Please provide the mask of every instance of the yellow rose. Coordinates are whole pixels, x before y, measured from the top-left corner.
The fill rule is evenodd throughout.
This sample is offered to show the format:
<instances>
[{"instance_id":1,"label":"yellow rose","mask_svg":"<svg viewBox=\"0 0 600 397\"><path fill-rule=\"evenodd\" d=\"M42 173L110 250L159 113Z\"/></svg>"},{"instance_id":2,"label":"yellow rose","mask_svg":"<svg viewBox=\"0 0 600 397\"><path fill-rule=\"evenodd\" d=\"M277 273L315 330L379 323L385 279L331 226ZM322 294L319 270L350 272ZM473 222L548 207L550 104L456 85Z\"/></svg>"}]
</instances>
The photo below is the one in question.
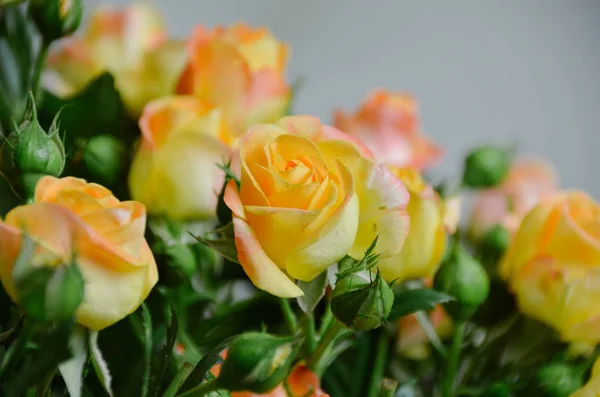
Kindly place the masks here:
<instances>
[{"instance_id":1,"label":"yellow rose","mask_svg":"<svg viewBox=\"0 0 600 397\"><path fill-rule=\"evenodd\" d=\"M431 186L426 185L418 171L414 169L393 169L393 171L406 186L410 195L410 201L408 205L408 212L410 216L410 231L402 249L398 255L381 258L379 265L385 279L397 279L401 281L414 278L432 277L439 267L446 245L446 239L444 219L444 208L439 198Z\"/></svg>"},{"instance_id":2,"label":"yellow rose","mask_svg":"<svg viewBox=\"0 0 600 397\"><path fill-rule=\"evenodd\" d=\"M600 359L597 359L591 372L590 380L580 389L576 392L569 397L596 397L600 395Z\"/></svg>"},{"instance_id":3,"label":"yellow rose","mask_svg":"<svg viewBox=\"0 0 600 397\"><path fill-rule=\"evenodd\" d=\"M203 219L215 217L218 194L222 187L225 173L217 167L229 158L229 151L220 140L227 134L220 111L192 97L168 97L151 102L145 109L139 123L142 134L142 140L133 161L129 177L129 186L133 198L144 203L150 214L167 215L175 219Z\"/></svg>"},{"instance_id":4,"label":"yellow rose","mask_svg":"<svg viewBox=\"0 0 600 397\"><path fill-rule=\"evenodd\" d=\"M580 343L600 343L600 290L598 286L600 282L600 208L596 202L585 193L571 191L543 199L523 220L500 266L500 271L516 295L519 305L524 313L548 324L556 329L565 341Z\"/></svg>"},{"instance_id":5,"label":"yellow rose","mask_svg":"<svg viewBox=\"0 0 600 397\"><path fill-rule=\"evenodd\" d=\"M31 266L55 266L62 263L70 263L74 255L85 282L84 300L76 311L76 321L93 330L100 330L115 323L136 310L156 283L158 278L157 268L151 251L144 237L146 218L144 206L136 201L121 202L112 195L110 191L101 186L71 177L60 178L45 176L37 184L34 203L17 207L8 213L4 221L0 223L0 278L5 289L11 298L18 301L12 278L12 271L20 248L23 229L37 244Z\"/></svg>"},{"instance_id":6,"label":"yellow rose","mask_svg":"<svg viewBox=\"0 0 600 397\"><path fill-rule=\"evenodd\" d=\"M235 145L243 133L253 124L274 123L284 115L290 99L290 89L284 75L288 51L287 46L274 38L266 28L253 29L242 23L238 23L228 28L219 27L210 32L201 26L197 27L189 41L188 50L188 63L179 81L177 89L177 94L190 95L209 102L223 110L225 116L235 135L229 144Z\"/></svg>"},{"instance_id":7,"label":"yellow rose","mask_svg":"<svg viewBox=\"0 0 600 397\"><path fill-rule=\"evenodd\" d=\"M50 55L46 77L50 89L58 95L70 96L81 90L92 80L105 72L109 72L114 76L117 89L119 90L128 109L135 117L139 116L145 104L153 99L174 94L177 81L184 67L186 54L183 42L165 39L165 26L159 13L151 6L143 4L134 4L122 10L102 9L92 14L87 30L82 37L69 38L55 51Z\"/></svg>"},{"instance_id":8,"label":"yellow rose","mask_svg":"<svg viewBox=\"0 0 600 397\"><path fill-rule=\"evenodd\" d=\"M277 125L258 125L251 128L240 141L241 185L239 190L233 180L228 184L225 194L225 201L234 214L233 220L238 259L251 280L258 287L280 297L300 296L302 292L289 277L309 282L328 267L347 254L360 258L376 236L380 237L375 251L388 255L396 254L401 248L408 229L408 216L406 212L408 194L403 184L385 167L376 165L369 150L358 141L331 127L323 126L317 118L305 116L283 118Z\"/></svg>"}]
</instances>

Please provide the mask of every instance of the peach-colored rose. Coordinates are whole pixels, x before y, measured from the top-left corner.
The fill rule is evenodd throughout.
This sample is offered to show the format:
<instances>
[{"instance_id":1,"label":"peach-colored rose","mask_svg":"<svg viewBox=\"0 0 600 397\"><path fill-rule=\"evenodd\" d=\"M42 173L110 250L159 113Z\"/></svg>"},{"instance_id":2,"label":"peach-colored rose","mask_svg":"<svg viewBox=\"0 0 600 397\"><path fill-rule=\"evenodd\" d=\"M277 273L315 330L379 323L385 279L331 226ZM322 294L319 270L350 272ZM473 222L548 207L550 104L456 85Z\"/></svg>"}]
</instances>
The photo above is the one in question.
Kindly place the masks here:
<instances>
[{"instance_id":1,"label":"peach-colored rose","mask_svg":"<svg viewBox=\"0 0 600 397\"><path fill-rule=\"evenodd\" d=\"M166 215L175 219L206 219L215 217L218 195L223 185L224 173L218 166L226 161L230 156L229 151L222 141L224 136L228 135L221 111L193 97L166 97L154 101L146 106L139 123L142 134L142 139L133 161L129 176L129 186L133 198L143 203L151 214Z\"/></svg>"},{"instance_id":2,"label":"peach-colored rose","mask_svg":"<svg viewBox=\"0 0 600 397\"><path fill-rule=\"evenodd\" d=\"M113 324L135 311L156 283L158 278L157 268L151 251L144 237L146 218L144 205L134 201L121 202L112 195L110 191L101 186L71 177L60 178L45 176L37 184L34 203L17 207L8 213L4 221L0 223L0 278L5 289L14 301L19 301L14 287L12 271L20 248L23 232L27 233L37 245L31 266L55 266L62 263L71 263L73 256L83 276L85 283L84 298L76 313L77 322L93 330L100 330Z\"/></svg>"},{"instance_id":3,"label":"peach-colored rose","mask_svg":"<svg viewBox=\"0 0 600 397\"><path fill-rule=\"evenodd\" d=\"M519 306L524 313L546 323L556 329L565 341L577 343L600 343L600 240L600 205L585 193L571 191L544 198L523 220L500 266L500 272L516 295Z\"/></svg>"},{"instance_id":4,"label":"peach-colored rose","mask_svg":"<svg viewBox=\"0 0 600 397\"><path fill-rule=\"evenodd\" d=\"M471 234L476 238L481 238L491 228L497 224L501 224L511 233L516 232L524 215L528 213L539 201L542 197L556 191L558 187L557 177L552 165L543 160L534 158L524 158L513 164L505 180L499 187L478 193L474 204L470 227Z\"/></svg>"},{"instance_id":5,"label":"peach-colored rose","mask_svg":"<svg viewBox=\"0 0 600 397\"><path fill-rule=\"evenodd\" d=\"M242 134L252 125L275 122L283 116L290 100L290 88L284 77L288 49L286 45L278 41L264 28L253 29L242 23L238 23L228 28L218 27L211 32L201 26L197 27L188 44L188 64L179 82L177 93L185 95L191 95L211 103L222 110L235 134L228 143L235 145Z\"/></svg>"},{"instance_id":6,"label":"peach-colored rose","mask_svg":"<svg viewBox=\"0 0 600 397\"><path fill-rule=\"evenodd\" d=\"M185 50L183 42L166 39L164 24L159 13L148 4L133 4L123 10L101 9L92 14L88 27L82 37L69 38L54 52L50 54L47 77L51 90L62 96L69 96L75 94L101 73L109 72L114 76L117 89L119 90L128 109L134 116L138 116L146 103L153 99L173 94L177 80L183 69L185 61Z\"/></svg>"},{"instance_id":7,"label":"peach-colored rose","mask_svg":"<svg viewBox=\"0 0 600 397\"><path fill-rule=\"evenodd\" d=\"M409 197L405 187L386 167L375 164L368 149L357 140L331 127L323 126L317 118L306 116L295 116L282 119L277 125L258 125L250 129L240 142L239 153L242 169L240 190L232 180L225 191L225 201L234 214L233 220L238 258L245 271L256 286L278 296L289 297L300 296L302 292L289 277L309 281L347 254L360 259L375 237L379 236L376 252L386 255L395 255L401 250L408 228L408 218L406 207Z\"/></svg>"},{"instance_id":8,"label":"peach-colored rose","mask_svg":"<svg viewBox=\"0 0 600 397\"><path fill-rule=\"evenodd\" d=\"M373 152L378 161L402 168L407 167L422 169L429 167L436 163L442 155L442 149L440 148L421 132L417 111L417 104L411 95L390 92L382 90L376 90L366 100L355 114L348 114L342 111L335 112L334 116L335 120L334 125L341 130L364 141Z\"/></svg>"}]
</instances>

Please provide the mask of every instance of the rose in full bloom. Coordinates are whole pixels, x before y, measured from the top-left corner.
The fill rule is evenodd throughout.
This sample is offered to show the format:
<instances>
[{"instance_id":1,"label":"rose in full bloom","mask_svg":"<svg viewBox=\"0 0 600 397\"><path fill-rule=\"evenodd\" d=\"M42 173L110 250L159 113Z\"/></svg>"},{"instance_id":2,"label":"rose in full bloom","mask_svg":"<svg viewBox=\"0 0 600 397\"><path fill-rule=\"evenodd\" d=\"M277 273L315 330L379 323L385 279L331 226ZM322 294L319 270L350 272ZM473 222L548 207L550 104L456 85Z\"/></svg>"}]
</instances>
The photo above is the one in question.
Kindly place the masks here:
<instances>
[{"instance_id":1,"label":"rose in full bloom","mask_svg":"<svg viewBox=\"0 0 600 397\"><path fill-rule=\"evenodd\" d=\"M201 26L197 27L188 43L188 62L177 88L178 94L191 95L211 103L222 110L235 135L229 144L235 145L240 137L251 125L276 122L285 114L290 98L290 88L284 77L288 51L287 46L274 38L266 28L253 29L240 22L228 28L218 27L210 31Z\"/></svg>"},{"instance_id":2,"label":"rose in full bloom","mask_svg":"<svg viewBox=\"0 0 600 397\"><path fill-rule=\"evenodd\" d=\"M357 140L331 127L323 126L317 118L306 116L295 116L282 119L277 125L258 125L251 128L241 140L239 150L241 166L241 185L239 190L233 180L227 185L224 201L232 211L238 259L251 280L257 287L282 297L295 297L303 294L290 278L309 281L347 254L360 259L375 238L379 236L376 251L384 255L395 255L400 251L408 230L408 216L406 209L409 196L403 184L387 167L375 164L369 150ZM387 274L394 274L391 270L381 268Z\"/></svg>"},{"instance_id":3,"label":"rose in full bloom","mask_svg":"<svg viewBox=\"0 0 600 397\"><path fill-rule=\"evenodd\" d=\"M569 191L543 199L523 220L500 266L500 273L507 281L516 296L520 307L524 313L553 327L559 332L563 340L578 343L596 343L600 342L600 283L600 205L585 193L573 191Z\"/></svg>"},{"instance_id":4,"label":"rose in full bloom","mask_svg":"<svg viewBox=\"0 0 600 397\"><path fill-rule=\"evenodd\" d=\"M116 85L128 109L134 116L138 116L146 103L153 99L174 94L176 84L185 64L185 47L182 42L166 39L164 23L157 11L147 4L134 4L122 10L101 9L92 14L87 29L82 37L68 38L49 58L47 79L52 91L61 96L70 96L81 90L92 80L105 72L109 72L114 76Z\"/></svg>"},{"instance_id":5,"label":"rose in full bloom","mask_svg":"<svg viewBox=\"0 0 600 397\"><path fill-rule=\"evenodd\" d=\"M509 232L514 234L517 230L523 217L536 205L543 196L554 193L558 188L557 176L551 164L544 160L532 158L524 158L513 164L506 178L499 187L480 192L476 197L470 223L470 233L477 239L482 237L494 226L501 223Z\"/></svg>"},{"instance_id":6,"label":"rose in full bloom","mask_svg":"<svg viewBox=\"0 0 600 397\"><path fill-rule=\"evenodd\" d=\"M600 393L600 359L597 359L591 372L591 375L589 380L583 387L569 397L597 397Z\"/></svg>"},{"instance_id":7,"label":"rose in full bloom","mask_svg":"<svg viewBox=\"0 0 600 397\"><path fill-rule=\"evenodd\" d=\"M138 122L143 136L133 161L129 177L130 190L133 198L143 203L151 214L166 215L175 219L206 219L215 217L218 195L223 185L224 173L218 166L229 158L228 150L222 141L227 132L221 111L192 97L167 97L150 102Z\"/></svg>"},{"instance_id":8,"label":"rose in full bloom","mask_svg":"<svg viewBox=\"0 0 600 397\"><path fill-rule=\"evenodd\" d=\"M444 220L445 207L433 188L424 182L419 172L414 169L391 169L395 174L404 183L410 195L410 200L407 208L410 218L410 231L401 250L397 255L380 258L379 264L383 277L388 280L397 280L401 281L414 278L432 277L439 267L446 245L446 236Z\"/></svg>"},{"instance_id":9,"label":"rose in full bloom","mask_svg":"<svg viewBox=\"0 0 600 397\"><path fill-rule=\"evenodd\" d=\"M136 201L121 202L102 186L71 177L59 178L45 176L37 184L34 203L17 207L8 213L4 221L0 223L0 278L5 289L14 301L18 301L12 274L13 268L21 246L22 233L26 232L37 245L31 266L55 266L75 261L85 281L84 298L76 313L76 322L94 330L100 330L113 324L135 311L147 296L157 281L158 275L155 261L144 236L146 217L144 206Z\"/></svg>"},{"instance_id":10,"label":"rose in full bloom","mask_svg":"<svg viewBox=\"0 0 600 397\"><path fill-rule=\"evenodd\" d=\"M402 168L407 167L422 169L432 166L442 157L442 149L421 132L417 110L417 105L413 97L409 95L381 90L377 90L369 96L356 113L348 114L342 111L337 111L334 115L335 120L334 125L341 130L362 140L373 152L378 161Z\"/></svg>"}]
</instances>

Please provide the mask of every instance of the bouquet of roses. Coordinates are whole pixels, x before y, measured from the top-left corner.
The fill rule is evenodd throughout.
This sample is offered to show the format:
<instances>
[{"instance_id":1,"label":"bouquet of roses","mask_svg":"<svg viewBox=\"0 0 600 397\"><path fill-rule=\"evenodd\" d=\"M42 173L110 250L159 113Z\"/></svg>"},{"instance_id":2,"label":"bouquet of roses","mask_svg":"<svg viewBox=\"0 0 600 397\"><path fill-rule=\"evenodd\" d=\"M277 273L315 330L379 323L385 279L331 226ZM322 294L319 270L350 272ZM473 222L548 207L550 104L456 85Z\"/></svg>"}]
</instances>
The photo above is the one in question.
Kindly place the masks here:
<instances>
[{"instance_id":1,"label":"bouquet of roses","mask_svg":"<svg viewBox=\"0 0 600 397\"><path fill-rule=\"evenodd\" d=\"M336 111L330 123L293 112L292 99L297 87L284 78L289 49L266 29L239 24L211 29L199 25L185 41L168 37L160 15L147 4L135 4L121 10L101 9L91 14L83 32L76 33L82 18L82 0L0 0L0 396L250 397L520 396L579 397L600 395L600 364L595 365L600 337L600 206L584 192L560 190L553 167L539 158L516 158L512 149L482 145L467 155L461 180L434 181L424 173L441 158L444 151L421 131L416 102L410 95L376 89L354 113ZM461 221L461 203L472 196L470 215Z\"/></svg>"}]
</instances>

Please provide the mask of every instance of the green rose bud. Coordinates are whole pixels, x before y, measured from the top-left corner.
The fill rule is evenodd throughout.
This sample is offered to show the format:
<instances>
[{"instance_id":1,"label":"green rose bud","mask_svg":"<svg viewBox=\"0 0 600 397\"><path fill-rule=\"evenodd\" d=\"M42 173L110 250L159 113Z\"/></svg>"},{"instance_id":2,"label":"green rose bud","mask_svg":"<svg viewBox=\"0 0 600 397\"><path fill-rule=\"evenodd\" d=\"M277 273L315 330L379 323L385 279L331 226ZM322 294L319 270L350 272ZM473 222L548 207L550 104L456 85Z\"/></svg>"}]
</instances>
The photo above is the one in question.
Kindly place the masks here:
<instances>
[{"instance_id":1,"label":"green rose bud","mask_svg":"<svg viewBox=\"0 0 600 397\"><path fill-rule=\"evenodd\" d=\"M470 153L466 159L463 180L463 185L473 188L487 188L497 186L505 177L509 171L511 159L507 150L491 146L485 146L477 149Z\"/></svg>"},{"instance_id":2,"label":"green rose bud","mask_svg":"<svg viewBox=\"0 0 600 397\"><path fill-rule=\"evenodd\" d=\"M447 258L444 261L434 278L434 289L447 293L455 297L457 300L445 303L444 306L447 312L454 320L461 321L467 320L487 298L490 288L490 282L487 274L485 270L478 261L477 261L459 245L455 244Z\"/></svg>"},{"instance_id":3,"label":"green rose bud","mask_svg":"<svg viewBox=\"0 0 600 397\"><path fill-rule=\"evenodd\" d=\"M292 337L278 337L264 333L246 333L236 337L229 346L226 359L222 365L220 373L216 381L218 386L231 391L250 391L256 393L264 393L270 391L283 381L287 376L301 345L300 341Z\"/></svg>"},{"instance_id":4,"label":"green rose bud","mask_svg":"<svg viewBox=\"0 0 600 397\"><path fill-rule=\"evenodd\" d=\"M83 153L83 161L87 169L93 178L106 185L112 185L121 177L127 158L127 150L125 144L115 137L108 135L102 135L91 138L88 142Z\"/></svg>"},{"instance_id":5,"label":"green rose bud","mask_svg":"<svg viewBox=\"0 0 600 397\"><path fill-rule=\"evenodd\" d=\"M502 258L511 241L511 234L504 226L497 224L489 230L484 238L481 242L481 246L480 247L483 258L485 258L484 262L489 263L496 263Z\"/></svg>"},{"instance_id":6,"label":"green rose bud","mask_svg":"<svg viewBox=\"0 0 600 397\"><path fill-rule=\"evenodd\" d=\"M76 265L60 265L55 268L47 267L36 268L29 271L15 281L19 303L30 316L38 320L52 321L68 319L72 317L82 301L84 296L84 281Z\"/></svg>"},{"instance_id":7,"label":"green rose bud","mask_svg":"<svg viewBox=\"0 0 600 397\"><path fill-rule=\"evenodd\" d=\"M46 42L50 42L73 33L76 31L80 24L83 12L82 0L31 0L29 3L29 12L37 27Z\"/></svg>"},{"instance_id":8,"label":"green rose bud","mask_svg":"<svg viewBox=\"0 0 600 397\"><path fill-rule=\"evenodd\" d=\"M394 298L392 290L389 286L381 277L379 271L375 274L367 270L359 270L343 272L339 275L331 297L331 308L334 315L338 320L350 328L357 330L370 330L378 327L384 323L390 312Z\"/></svg>"},{"instance_id":9,"label":"green rose bud","mask_svg":"<svg viewBox=\"0 0 600 397\"><path fill-rule=\"evenodd\" d=\"M48 133L43 130L38 121L35 104L32 96L30 95L26 114L25 121L12 132L2 143L0 147L0 170L9 180L15 190L26 197L33 197L37 182L45 175L60 176L64 168L65 162L65 153L63 145L59 137L58 114L55 118Z\"/></svg>"},{"instance_id":10,"label":"green rose bud","mask_svg":"<svg viewBox=\"0 0 600 397\"><path fill-rule=\"evenodd\" d=\"M563 363L552 363L542 368L537 375L539 386L543 396L548 397L567 397L583 386L584 382L582 371L579 369Z\"/></svg>"}]
</instances>

